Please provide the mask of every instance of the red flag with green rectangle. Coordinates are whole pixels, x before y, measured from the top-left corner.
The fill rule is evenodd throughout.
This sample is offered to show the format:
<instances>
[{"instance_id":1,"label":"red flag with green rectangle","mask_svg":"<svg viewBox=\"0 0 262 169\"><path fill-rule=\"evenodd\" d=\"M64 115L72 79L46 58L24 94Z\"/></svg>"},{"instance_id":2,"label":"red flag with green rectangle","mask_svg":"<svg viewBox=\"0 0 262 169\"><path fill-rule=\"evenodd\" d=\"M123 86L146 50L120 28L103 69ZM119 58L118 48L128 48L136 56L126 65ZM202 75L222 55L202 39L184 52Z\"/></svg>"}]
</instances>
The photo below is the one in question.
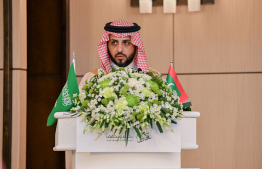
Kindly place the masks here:
<instances>
[{"instance_id":1,"label":"red flag with green rectangle","mask_svg":"<svg viewBox=\"0 0 262 169\"><path fill-rule=\"evenodd\" d=\"M180 82L179 81L174 69L172 68L174 67L170 66L167 77L167 82L169 87L170 86L171 89L176 91L178 95L180 98L180 103L182 103L189 98L185 92Z\"/></svg>"}]
</instances>

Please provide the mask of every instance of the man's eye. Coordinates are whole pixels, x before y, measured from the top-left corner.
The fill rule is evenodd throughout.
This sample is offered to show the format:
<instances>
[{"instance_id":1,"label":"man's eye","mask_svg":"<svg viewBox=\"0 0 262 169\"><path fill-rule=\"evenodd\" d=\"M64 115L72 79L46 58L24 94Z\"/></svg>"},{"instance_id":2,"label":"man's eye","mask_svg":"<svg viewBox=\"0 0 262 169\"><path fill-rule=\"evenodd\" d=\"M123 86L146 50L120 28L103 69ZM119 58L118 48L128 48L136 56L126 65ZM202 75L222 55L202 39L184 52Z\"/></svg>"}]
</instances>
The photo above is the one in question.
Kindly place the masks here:
<instances>
[{"instance_id":1,"label":"man's eye","mask_svg":"<svg viewBox=\"0 0 262 169\"><path fill-rule=\"evenodd\" d=\"M112 44L114 44L114 45L118 43L115 41L113 41Z\"/></svg>"},{"instance_id":2,"label":"man's eye","mask_svg":"<svg viewBox=\"0 0 262 169\"><path fill-rule=\"evenodd\" d=\"M127 45L131 43L130 42L126 41L128 42L123 42Z\"/></svg>"}]
</instances>

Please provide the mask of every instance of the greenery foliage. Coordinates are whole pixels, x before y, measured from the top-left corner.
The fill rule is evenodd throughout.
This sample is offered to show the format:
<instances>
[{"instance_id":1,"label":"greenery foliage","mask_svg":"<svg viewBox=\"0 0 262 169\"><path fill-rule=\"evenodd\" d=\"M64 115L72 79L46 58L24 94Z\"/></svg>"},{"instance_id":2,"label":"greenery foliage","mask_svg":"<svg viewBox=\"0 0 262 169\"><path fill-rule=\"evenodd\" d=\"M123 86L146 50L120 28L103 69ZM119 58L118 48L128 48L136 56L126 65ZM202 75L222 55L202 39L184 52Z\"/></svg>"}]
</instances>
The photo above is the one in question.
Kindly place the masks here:
<instances>
[{"instance_id":1,"label":"greenery foliage","mask_svg":"<svg viewBox=\"0 0 262 169\"><path fill-rule=\"evenodd\" d=\"M129 131L132 127L140 138L141 134L150 132L149 128L152 127L154 122L161 134L163 131L163 126L167 130L171 130L170 123L176 124L176 120L180 120L183 113L183 105L179 103L179 98L176 92L171 90L162 76L151 72L145 73L139 73L135 70L131 68L125 69L121 68L119 69L113 69L111 73L107 74L101 69L98 70L98 74L87 80L79 95L75 94L73 97L75 106L69 111L75 114L81 116L86 125L84 132L90 129L91 131L96 130L97 132L102 134L108 128L112 131L119 131L119 137L125 131L126 144L128 142Z\"/></svg>"}]
</instances>

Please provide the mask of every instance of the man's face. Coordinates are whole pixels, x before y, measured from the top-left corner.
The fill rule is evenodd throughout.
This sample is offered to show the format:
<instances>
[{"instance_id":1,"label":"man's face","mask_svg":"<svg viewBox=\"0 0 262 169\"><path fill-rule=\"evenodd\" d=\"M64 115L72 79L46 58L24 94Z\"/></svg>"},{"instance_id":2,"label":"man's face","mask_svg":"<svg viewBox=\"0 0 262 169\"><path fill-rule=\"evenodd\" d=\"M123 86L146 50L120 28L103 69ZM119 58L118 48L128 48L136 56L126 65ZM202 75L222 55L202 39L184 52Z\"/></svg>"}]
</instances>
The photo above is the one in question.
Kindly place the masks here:
<instances>
[{"instance_id":1,"label":"man's face","mask_svg":"<svg viewBox=\"0 0 262 169\"><path fill-rule=\"evenodd\" d=\"M125 67L129 65L133 60L135 56L136 52L136 48L135 47L131 42L131 36L127 36L122 38L117 37L111 34L109 35L108 48L108 52L111 59L117 66L121 67Z\"/></svg>"}]
</instances>

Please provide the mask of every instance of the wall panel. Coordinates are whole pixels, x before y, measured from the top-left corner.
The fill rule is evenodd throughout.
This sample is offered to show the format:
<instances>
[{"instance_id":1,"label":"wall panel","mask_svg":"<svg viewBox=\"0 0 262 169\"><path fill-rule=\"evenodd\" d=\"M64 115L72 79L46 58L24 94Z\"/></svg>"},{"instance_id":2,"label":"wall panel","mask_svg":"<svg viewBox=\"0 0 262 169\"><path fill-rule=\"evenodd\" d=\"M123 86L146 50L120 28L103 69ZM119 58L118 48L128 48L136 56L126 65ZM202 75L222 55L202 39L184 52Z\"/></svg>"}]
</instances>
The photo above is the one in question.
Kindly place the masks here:
<instances>
[{"instance_id":1,"label":"wall panel","mask_svg":"<svg viewBox=\"0 0 262 169\"><path fill-rule=\"evenodd\" d=\"M2 150L3 138L2 140L3 136L3 70L0 70L0 153L1 151L0 155L0 159L4 159L2 157ZM2 169L2 160L0 160L0 169Z\"/></svg>"},{"instance_id":2,"label":"wall panel","mask_svg":"<svg viewBox=\"0 0 262 169\"><path fill-rule=\"evenodd\" d=\"M182 151L182 168L188 168L195 167L203 169L245 169L247 168L258 169L262 168L262 163L261 159L262 153L262 131L261 133L262 124L260 120L262 119L262 107L261 103L262 93L262 74L236 74L220 75L179 75L179 78L190 99L188 101L192 101L192 110L200 111L201 115L198 119L197 124L197 143L200 147L196 150L192 150Z\"/></svg>"},{"instance_id":3,"label":"wall panel","mask_svg":"<svg viewBox=\"0 0 262 169\"><path fill-rule=\"evenodd\" d=\"M26 117L27 111L26 107L27 101L27 93L26 89L27 83L27 72L23 70L14 70L13 73L13 92L12 115L13 115L12 124L12 169L25 169L26 167Z\"/></svg>"},{"instance_id":4,"label":"wall panel","mask_svg":"<svg viewBox=\"0 0 262 169\"><path fill-rule=\"evenodd\" d=\"M101 38L104 31L104 27L105 23L116 20L124 19L133 22L137 22L142 27L140 31L147 55L149 66L158 70L162 73L166 73L170 62L173 58L173 14L163 14L163 7L154 7L152 14L139 14L139 8L132 8L130 5L130 1L126 0L87 0L89 1L81 0L70 1L70 59L74 50L76 57L76 71L77 75L82 75L101 66L97 51L97 46Z\"/></svg>"},{"instance_id":5,"label":"wall panel","mask_svg":"<svg viewBox=\"0 0 262 169\"><path fill-rule=\"evenodd\" d=\"M13 0L12 4L13 6L13 52L13 67L15 68L19 68L26 69L27 67L27 17L26 0Z\"/></svg>"},{"instance_id":6,"label":"wall panel","mask_svg":"<svg viewBox=\"0 0 262 169\"><path fill-rule=\"evenodd\" d=\"M1 69L3 69L3 57L4 52L3 48L4 42L3 23L3 12L0 12L0 153L1 151L0 158L0 159L4 159L2 157L2 153L3 131L3 70L2 71ZM3 11L3 0L0 0L0 11ZM0 169L2 169L2 160L0 160Z\"/></svg>"},{"instance_id":7,"label":"wall panel","mask_svg":"<svg viewBox=\"0 0 262 169\"><path fill-rule=\"evenodd\" d=\"M55 144L55 136L56 124L47 127L47 119L65 83L66 66L66 43L65 39L66 35L66 16L65 11L67 1L63 0L58 1L50 0L27 0L27 15L28 22L27 26L28 38L27 40L28 44L28 50L27 89L27 130L26 145L27 143L26 152L26 169L65 169L65 153L53 151L53 147Z\"/></svg>"},{"instance_id":8,"label":"wall panel","mask_svg":"<svg viewBox=\"0 0 262 169\"><path fill-rule=\"evenodd\" d=\"M26 91L27 87L27 71L26 73L27 65L27 12L26 8L27 2L26 0L13 0L12 3L12 51L12 59L13 63L12 68L17 69L12 71L12 115L12 158L11 163L12 169L26 169L26 116L27 112L26 111L27 95ZM25 69L23 70L16 70L18 69Z\"/></svg>"},{"instance_id":9,"label":"wall panel","mask_svg":"<svg viewBox=\"0 0 262 169\"><path fill-rule=\"evenodd\" d=\"M4 27L3 22L4 22L3 19L3 12L0 12L0 69L3 69L3 55L4 51L3 53L4 49L3 51L4 40L3 25ZM0 0L0 11L3 11L3 0Z\"/></svg>"},{"instance_id":10,"label":"wall panel","mask_svg":"<svg viewBox=\"0 0 262 169\"><path fill-rule=\"evenodd\" d=\"M43 77L39 76L29 76L27 81L28 85L27 93L28 97L27 108L27 140L26 169L48 169L46 168L55 169L65 169L64 156L65 158L64 152L52 151L55 144L55 138L56 124L48 127L46 125L48 116L52 110L57 99L65 83L61 84L61 77L57 77L47 76ZM48 93L45 91L49 91ZM29 69L28 72L29 75Z\"/></svg>"},{"instance_id":11,"label":"wall panel","mask_svg":"<svg viewBox=\"0 0 262 169\"><path fill-rule=\"evenodd\" d=\"M178 7L178 11L174 16L174 33L175 67L177 72L180 73L215 72L262 72L262 50L261 46L262 42L262 20L260 16L262 16L262 0L252 0L248 1L240 0L219 0L213 5L201 5L201 12L194 12L192 13L187 11L187 6Z\"/></svg>"}]
</instances>

